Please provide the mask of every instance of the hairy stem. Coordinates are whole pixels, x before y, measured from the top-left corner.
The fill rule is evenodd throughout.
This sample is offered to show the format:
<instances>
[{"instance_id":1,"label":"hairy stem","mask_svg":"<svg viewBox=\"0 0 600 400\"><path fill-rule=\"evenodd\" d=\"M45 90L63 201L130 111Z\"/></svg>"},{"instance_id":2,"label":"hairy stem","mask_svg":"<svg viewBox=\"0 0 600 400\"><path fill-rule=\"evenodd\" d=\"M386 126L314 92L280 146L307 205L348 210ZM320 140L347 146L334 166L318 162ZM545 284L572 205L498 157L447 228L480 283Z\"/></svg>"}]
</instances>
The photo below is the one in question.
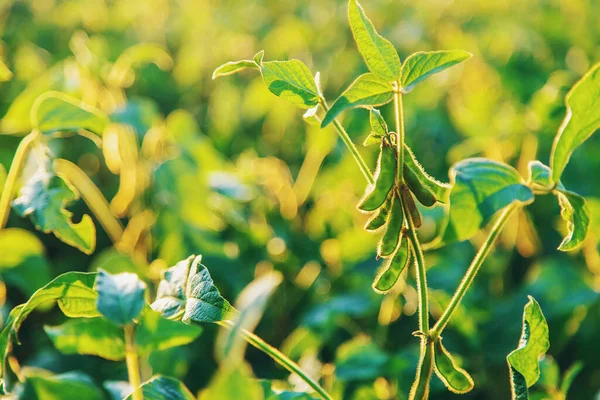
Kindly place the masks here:
<instances>
[{"instance_id":1,"label":"hairy stem","mask_svg":"<svg viewBox=\"0 0 600 400\"><path fill-rule=\"evenodd\" d=\"M315 381L293 361L277 349L267 343L255 334L249 331L242 329L241 334L247 342L256 348L262 351L287 370L297 375L318 393L323 400L332 400L332 397ZM228 329L232 329L234 325L231 321L220 321L218 324Z\"/></svg>"},{"instance_id":2,"label":"hairy stem","mask_svg":"<svg viewBox=\"0 0 600 400\"><path fill-rule=\"evenodd\" d=\"M374 184L375 180L368 166L360 154L358 150L346 131L337 119L333 119L333 124L338 132L339 135L346 146L351 153L362 172L369 184ZM322 98L321 103L325 111L329 111L329 107L326 102L324 98Z\"/></svg>"},{"instance_id":3,"label":"hairy stem","mask_svg":"<svg viewBox=\"0 0 600 400\"><path fill-rule=\"evenodd\" d=\"M135 325L129 324L124 327L124 331L126 351L126 360L129 382L133 389L132 398L134 400L143 400L143 395L140 388L141 384L139 362L134 339L134 335Z\"/></svg>"},{"instance_id":4,"label":"hairy stem","mask_svg":"<svg viewBox=\"0 0 600 400\"><path fill-rule=\"evenodd\" d=\"M419 330L426 335L429 333L429 315L428 292L426 277L426 268L420 242L417 235L415 226L410 213L405 204L403 204L405 219L407 225L408 239L410 240L415 258L416 273L417 281L417 289L419 300ZM394 97L395 113L397 136L397 144L399 164L399 184L403 183L401 172L404 165L404 135L405 137L402 98L400 91L396 91Z\"/></svg>"},{"instance_id":5,"label":"hairy stem","mask_svg":"<svg viewBox=\"0 0 600 400\"><path fill-rule=\"evenodd\" d=\"M32 144L39 134L39 132L34 131L23 138L16 151L6 179L0 200L0 231L4 228L7 222L10 211L10 203L15 193L15 185L23 167L23 166Z\"/></svg>"},{"instance_id":6,"label":"hairy stem","mask_svg":"<svg viewBox=\"0 0 600 400\"><path fill-rule=\"evenodd\" d=\"M438 338L450 320L454 312L461 302L477 274L484 261L492 250L493 244L514 211L518 209L518 205L515 203L506 208L498 218L490 232L486 240L481 247L473 260L450 302L439 319L431 330L431 339L432 341Z\"/></svg>"},{"instance_id":7,"label":"hairy stem","mask_svg":"<svg viewBox=\"0 0 600 400\"><path fill-rule=\"evenodd\" d=\"M53 164L54 171L63 177L69 182L73 184L85 202L96 217L113 242L118 245L123 234L123 228L120 222L112 214L107 200L95 184L91 180L78 166L67 160L63 159L56 159Z\"/></svg>"}]
</instances>

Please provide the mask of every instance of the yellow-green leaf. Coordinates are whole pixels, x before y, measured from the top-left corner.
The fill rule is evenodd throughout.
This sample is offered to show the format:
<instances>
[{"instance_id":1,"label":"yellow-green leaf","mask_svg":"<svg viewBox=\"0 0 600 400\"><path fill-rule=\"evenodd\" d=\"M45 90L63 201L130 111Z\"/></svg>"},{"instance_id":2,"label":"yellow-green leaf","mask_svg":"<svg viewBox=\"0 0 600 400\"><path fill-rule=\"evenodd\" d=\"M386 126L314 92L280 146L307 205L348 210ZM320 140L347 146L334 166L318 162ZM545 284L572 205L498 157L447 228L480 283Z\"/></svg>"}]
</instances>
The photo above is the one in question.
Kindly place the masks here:
<instances>
[{"instance_id":1,"label":"yellow-green leaf","mask_svg":"<svg viewBox=\"0 0 600 400\"><path fill-rule=\"evenodd\" d=\"M142 391L142 395L145 400L195 400L195 398L186 386L180 381L171 377L159 375L155 375L147 381L143 383L141 387ZM131 395L124 400L133 400L133 396Z\"/></svg>"},{"instance_id":2,"label":"yellow-green leaf","mask_svg":"<svg viewBox=\"0 0 600 400\"><path fill-rule=\"evenodd\" d=\"M408 93L421 81L434 74L442 71L466 60L470 58L472 54L462 50L448 50L446 51L418 52L413 54L407 58L402 66L401 89L403 93Z\"/></svg>"},{"instance_id":3,"label":"yellow-green leaf","mask_svg":"<svg viewBox=\"0 0 600 400\"><path fill-rule=\"evenodd\" d=\"M231 61L224 64L218 67L213 71L212 78L213 80L221 77L231 75L248 68L258 69L259 67L254 61L250 60L242 60L238 61Z\"/></svg>"},{"instance_id":4,"label":"yellow-green leaf","mask_svg":"<svg viewBox=\"0 0 600 400\"><path fill-rule=\"evenodd\" d=\"M319 93L314 79L308 67L299 60L294 59L286 61L273 61L260 63L260 68L263 80L269 90L275 95L288 101L302 109L308 109L317 105L319 101Z\"/></svg>"},{"instance_id":5,"label":"yellow-green leaf","mask_svg":"<svg viewBox=\"0 0 600 400\"><path fill-rule=\"evenodd\" d=\"M576 193L564 190L558 190L557 195L561 209L561 218L567 222L568 233L559 246L558 249L562 251L569 251L577 249L583 242L586 236L590 221L590 216L588 207L584 198Z\"/></svg>"}]
</instances>

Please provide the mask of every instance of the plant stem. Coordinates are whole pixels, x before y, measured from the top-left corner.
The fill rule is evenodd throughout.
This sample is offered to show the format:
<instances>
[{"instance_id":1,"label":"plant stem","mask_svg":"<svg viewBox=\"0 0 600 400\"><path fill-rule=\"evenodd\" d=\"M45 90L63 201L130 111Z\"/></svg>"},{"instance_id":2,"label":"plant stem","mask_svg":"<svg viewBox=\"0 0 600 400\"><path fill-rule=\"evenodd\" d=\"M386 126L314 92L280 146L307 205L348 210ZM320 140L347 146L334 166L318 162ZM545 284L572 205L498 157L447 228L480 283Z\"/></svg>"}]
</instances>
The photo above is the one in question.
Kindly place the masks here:
<instances>
[{"instance_id":1,"label":"plant stem","mask_svg":"<svg viewBox=\"0 0 600 400\"><path fill-rule=\"evenodd\" d=\"M491 230L486 240L481 247L473 260L450 302L439 319L431 330L431 340L434 341L439 337L451 318L453 313L461 302L470 286L475 278L483 262L489 254L497 237L498 237L504 226L514 211L518 209L517 203L514 203L505 209L499 217Z\"/></svg>"},{"instance_id":2,"label":"plant stem","mask_svg":"<svg viewBox=\"0 0 600 400\"><path fill-rule=\"evenodd\" d=\"M0 200L0 231L4 228L7 222L10 211L10 203L13 197L15 190L15 185L22 169L28 153L33 142L40 133L36 131L33 131L22 139L16 151L6 179Z\"/></svg>"},{"instance_id":3,"label":"plant stem","mask_svg":"<svg viewBox=\"0 0 600 400\"><path fill-rule=\"evenodd\" d=\"M114 217L110 210L108 202L102 193L86 174L76 165L69 161L64 159L56 159L53 164L55 173L62 176L69 182L73 184L85 202L96 217L115 245L119 243L123 234L123 228L119 220Z\"/></svg>"},{"instance_id":4,"label":"plant stem","mask_svg":"<svg viewBox=\"0 0 600 400\"><path fill-rule=\"evenodd\" d=\"M346 131L337 119L333 119L333 124L338 132L342 140L348 149L351 153L362 172L369 184L373 185L375 181L373 176L369 168L364 160L358 151L358 150ZM321 97L321 103L325 111L325 112L329 111L329 107L325 99Z\"/></svg>"},{"instance_id":5,"label":"plant stem","mask_svg":"<svg viewBox=\"0 0 600 400\"><path fill-rule=\"evenodd\" d=\"M133 389L132 398L134 400L143 400L143 395L140 388L141 384L139 363L134 340L134 336L135 324L129 324L124 327L124 331L126 352L126 363L127 365L129 382Z\"/></svg>"},{"instance_id":6,"label":"plant stem","mask_svg":"<svg viewBox=\"0 0 600 400\"><path fill-rule=\"evenodd\" d=\"M327 400L332 400L332 397L315 381L311 378L293 361L277 349L267 343L255 334L242 328L240 332L246 341L256 348L262 351L283 367L289 371L296 374L319 394L322 399ZM228 329L232 329L235 325L230 321L220 321L218 324Z\"/></svg>"},{"instance_id":7,"label":"plant stem","mask_svg":"<svg viewBox=\"0 0 600 400\"><path fill-rule=\"evenodd\" d=\"M415 226L410 213L405 204L403 204L403 208L407 227L408 237L412 245L415 258L416 273L417 281L417 289L419 300L419 330L426 335L429 333L429 316L428 291L426 277L426 268L420 242L417 235ZM397 136L397 148L399 163L399 184L402 184L402 177L401 172L404 165L404 138L405 134L402 99L402 95L398 89L394 96L395 113Z\"/></svg>"}]
</instances>

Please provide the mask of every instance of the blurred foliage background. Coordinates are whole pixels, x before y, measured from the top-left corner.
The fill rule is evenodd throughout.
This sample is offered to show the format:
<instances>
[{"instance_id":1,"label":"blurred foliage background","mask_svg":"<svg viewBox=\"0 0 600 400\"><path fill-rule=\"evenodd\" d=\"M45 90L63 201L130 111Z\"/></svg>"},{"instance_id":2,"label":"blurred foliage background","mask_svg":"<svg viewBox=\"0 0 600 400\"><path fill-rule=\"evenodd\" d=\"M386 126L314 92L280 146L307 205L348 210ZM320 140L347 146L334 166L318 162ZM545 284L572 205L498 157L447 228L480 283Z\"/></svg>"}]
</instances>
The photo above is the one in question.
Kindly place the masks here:
<instances>
[{"instance_id":1,"label":"blurred foliage background","mask_svg":"<svg viewBox=\"0 0 600 400\"><path fill-rule=\"evenodd\" d=\"M347 22L345 1L331 0L118 0L2 0L0 6L0 70L0 161L7 171L20 138L31 128L25 122L34 99L46 90L60 90L108 112L114 122L130 125L130 146L124 150L121 142L101 148L86 138L57 139L51 144L56 153L82 167L111 202L111 209L126 225L124 239L116 246L98 224L98 248L90 257L35 229L29 221L12 213L7 226L22 229L17 239L0 239L3 315L54 276L69 270L135 271L150 284L157 283L161 270L190 255L201 253L223 295L231 300L255 277L275 268L286 278L272 298L257 333L325 381L325 386L344 399L404 399L411 385L418 356L418 341L410 335L416 328L416 296L412 269L388 296L374 294L370 286L379 263L375 258L376 237L362 230L366 217L354 208L365 187L365 180L333 129L306 125L296 108L269 93L255 70L212 82L211 71L225 61L249 58L264 48L266 60L298 58L320 73L326 97L330 102L366 68L355 46ZM593 0L421 1L364 0L363 5L380 32L394 43L402 58L415 51L460 48L475 54L466 64L429 79L405 99L407 140L427 171L446 182L449 165L466 157L482 156L511 163L526 176L527 162L537 158L547 163L553 137L564 116L564 94L591 64L600 61L600 5ZM505 399L510 396L506 357L519 341L522 308L531 293L540 303L550 324L551 346L537 391L548 393L559 367L562 372L579 359L584 366L568 398L591 399L600 391L599 297L600 285L600 137L596 136L576 152L562 180L567 187L588 197L594 218L584 247L574 254L556 252L563 227L555 200L542 198L512 220L445 335L445 343L472 375L477 386L466 399ZM99 382L126 378L125 366L90 356L65 356L57 352L43 332L43 325L57 325L64 317L53 308L31 316L20 333L24 345L14 350L20 363L61 372L81 369ZM153 372L180 377L194 393L206 385L216 368L213 353L215 329L207 326L199 340L189 346L157 352L143 362L146 378ZM469 241L426 253L434 319L442 312L484 235ZM285 380L288 374L252 348L246 354L257 377ZM346 112L343 123L358 144L368 135L367 110ZM442 209L427 210L420 236L425 242L435 237ZM432 399L454 398L435 377ZM77 218L90 211L81 200L71 208ZM376 149L360 147L361 152L374 165ZM26 257L9 257L15 246L26 248ZM384 116L391 122L393 110L383 108Z\"/></svg>"}]
</instances>

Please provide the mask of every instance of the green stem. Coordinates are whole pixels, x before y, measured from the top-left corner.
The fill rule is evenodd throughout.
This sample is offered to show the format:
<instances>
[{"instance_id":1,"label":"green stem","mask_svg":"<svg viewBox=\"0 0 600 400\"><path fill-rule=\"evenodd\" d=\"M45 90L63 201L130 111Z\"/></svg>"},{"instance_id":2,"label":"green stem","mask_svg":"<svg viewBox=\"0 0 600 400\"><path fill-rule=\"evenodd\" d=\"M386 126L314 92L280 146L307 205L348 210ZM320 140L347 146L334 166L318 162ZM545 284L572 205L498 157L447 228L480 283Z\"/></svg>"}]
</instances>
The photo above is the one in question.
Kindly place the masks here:
<instances>
[{"instance_id":1,"label":"green stem","mask_svg":"<svg viewBox=\"0 0 600 400\"><path fill-rule=\"evenodd\" d=\"M32 144L39 134L37 131L33 131L22 139L16 151L0 198L0 231L4 228L7 222L10 211L10 203L14 195L15 189L15 185L23 167L23 166Z\"/></svg>"},{"instance_id":2,"label":"green stem","mask_svg":"<svg viewBox=\"0 0 600 400\"><path fill-rule=\"evenodd\" d=\"M290 372L296 374L319 394L322 399L327 400L332 400L332 397L315 381L311 378L293 361L277 349L267 343L255 334L242 328L240 332L246 341L256 348L262 351L269 356L275 361ZM230 321L220 321L218 324L228 329L232 329L235 325Z\"/></svg>"},{"instance_id":3,"label":"green stem","mask_svg":"<svg viewBox=\"0 0 600 400\"><path fill-rule=\"evenodd\" d=\"M429 315L428 292L426 277L426 268L423 254L420 242L417 235L415 226L410 213L405 204L403 204L404 213L407 226L408 237L412 245L415 258L416 273L417 281L417 289L419 301L419 330L426 335L429 333ZM394 97L395 113L397 136L397 144L399 164L399 184L403 183L401 173L404 163L404 138L405 136L402 97L401 91L396 91Z\"/></svg>"},{"instance_id":4,"label":"green stem","mask_svg":"<svg viewBox=\"0 0 600 400\"><path fill-rule=\"evenodd\" d=\"M333 124L338 132L339 135L346 146L351 153L369 184L374 184L375 180L368 166L358 151L358 150L346 131L337 119L333 119ZM321 103L325 111L325 112L329 111L329 107L325 99L321 97Z\"/></svg>"},{"instance_id":5,"label":"green stem","mask_svg":"<svg viewBox=\"0 0 600 400\"><path fill-rule=\"evenodd\" d=\"M129 324L124 327L124 331L126 352L126 360L129 382L133 389L132 398L134 400L143 400L143 394L140 388L141 384L139 362L134 340L135 326L134 324Z\"/></svg>"},{"instance_id":6,"label":"green stem","mask_svg":"<svg viewBox=\"0 0 600 400\"><path fill-rule=\"evenodd\" d=\"M483 262L492 250L493 244L514 211L519 208L516 202L504 210L495 223L486 240L481 247L473 260L450 302L439 319L431 330L431 340L434 341L439 337L451 318L454 312L461 302L470 286L474 280Z\"/></svg>"}]
</instances>

